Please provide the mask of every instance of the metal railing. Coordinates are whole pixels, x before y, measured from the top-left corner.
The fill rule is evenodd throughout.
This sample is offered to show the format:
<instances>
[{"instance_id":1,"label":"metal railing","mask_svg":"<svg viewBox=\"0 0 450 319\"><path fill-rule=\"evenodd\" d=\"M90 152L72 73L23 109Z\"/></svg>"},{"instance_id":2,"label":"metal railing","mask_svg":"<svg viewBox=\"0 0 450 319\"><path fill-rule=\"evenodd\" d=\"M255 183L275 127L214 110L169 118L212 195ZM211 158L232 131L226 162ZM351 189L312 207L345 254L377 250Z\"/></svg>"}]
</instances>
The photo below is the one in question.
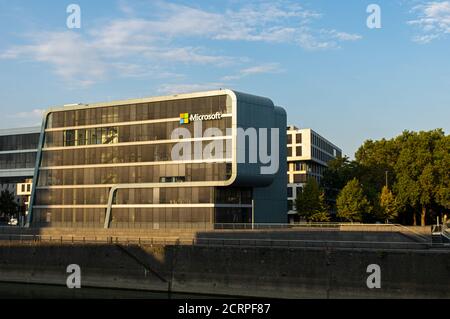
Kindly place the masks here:
<instances>
[{"instance_id":1,"label":"metal railing","mask_svg":"<svg viewBox=\"0 0 450 319\"><path fill-rule=\"evenodd\" d=\"M22 235L10 235L0 234L0 245L3 244L13 245L18 243L31 245L44 243L55 244L88 244L105 245L115 244L138 245L164 246L173 245L191 245L221 247L260 247L283 248L364 248L373 249L377 248L390 249L428 249L433 247L432 243L398 242L355 241L320 240L271 239L243 238L198 238L186 239L175 237L130 237L108 236L78 236Z\"/></svg>"},{"instance_id":2,"label":"metal railing","mask_svg":"<svg viewBox=\"0 0 450 319\"><path fill-rule=\"evenodd\" d=\"M431 230L432 234L432 237L436 238L437 237L438 237L440 242L447 245L450 244L450 230L447 223L444 224L440 225L433 225Z\"/></svg>"},{"instance_id":3,"label":"metal railing","mask_svg":"<svg viewBox=\"0 0 450 319\"><path fill-rule=\"evenodd\" d=\"M417 241L424 242L432 242L432 240L431 236L427 236L423 234L416 231L415 230L400 224L391 224L397 229L399 229L399 233L406 235L410 237L411 237Z\"/></svg>"},{"instance_id":4,"label":"metal railing","mask_svg":"<svg viewBox=\"0 0 450 319\"><path fill-rule=\"evenodd\" d=\"M0 227L0 234L40 234L67 233L93 235L98 235L103 236L107 234L113 234L120 233L125 236L129 234L132 236L143 234L159 234L172 234L177 232L196 233L200 232L243 231L324 231L349 232L347 231L399 233L404 235L416 241L423 242L431 241L431 229L426 227L427 231L422 233L408 227L397 224L371 224L349 223L306 223L284 224L257 223L253 224L249 223L219 223L215 224L201 223L172 223L168 224L164 223L123 223L114 225L110 229L105 229L99 224L88 224L89 227L83 227L83 224L61 223L55 223L48 227L35 227L31 228L9 227ZM75 225L79 227L72 227Z\"/></svg>"}]
</instances>

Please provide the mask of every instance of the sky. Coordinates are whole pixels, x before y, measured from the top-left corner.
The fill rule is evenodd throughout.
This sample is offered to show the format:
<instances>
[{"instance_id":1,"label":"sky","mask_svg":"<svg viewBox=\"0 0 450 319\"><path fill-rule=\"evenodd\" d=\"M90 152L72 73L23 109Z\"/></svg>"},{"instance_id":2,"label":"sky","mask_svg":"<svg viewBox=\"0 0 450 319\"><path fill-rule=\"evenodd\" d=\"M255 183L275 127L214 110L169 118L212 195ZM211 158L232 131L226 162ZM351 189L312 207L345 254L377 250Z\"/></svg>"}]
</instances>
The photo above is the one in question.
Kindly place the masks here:
<instances>
[{"instance_id":1,"label":"sky","mask_svg":"<svg viewBox=\"0 0 450 319\"><path fill-rule=\"evenodd\" d=\"M288 123L303 128L311 128L343 149L350 158L365 140L395 137L404 130L429 130L441 128L448 134L450 127L450 1L394 0L377 0L242 1L234 0L222 1L98 0L94 1L14 0L0 0L0 128L40 125L42 112L49 107L75 103L89 103L227 88L267 97L288 111ZM80 8L80 28L74 28L74 11L67 10L72 3ZM373 20L373 11L367 11L370 4L377 4L380 13L379 20ZM369 28L374 22L380 22L380 28Z\"/></svg>"}]
</instances>

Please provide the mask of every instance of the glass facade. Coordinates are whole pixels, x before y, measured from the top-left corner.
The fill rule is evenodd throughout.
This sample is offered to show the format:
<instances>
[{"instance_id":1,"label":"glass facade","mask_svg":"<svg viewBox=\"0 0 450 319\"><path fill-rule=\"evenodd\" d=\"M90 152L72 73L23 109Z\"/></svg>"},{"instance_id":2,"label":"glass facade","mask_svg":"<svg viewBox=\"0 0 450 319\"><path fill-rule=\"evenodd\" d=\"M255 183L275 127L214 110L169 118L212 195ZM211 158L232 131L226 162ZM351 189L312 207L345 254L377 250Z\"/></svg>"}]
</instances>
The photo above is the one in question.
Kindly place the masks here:
<instances>
[{"instance_id":1,"label":"glass facade","mask_svg":"<svg viewBox=\"0 0 450 319\"><path fill-rule=\"evenodd\" d=\"M128 121L119 125L98 127L97 128L87 127L76 129L72 128L68 130L57 129L53 128L46 132L46 138L45 147L48 148L77 146L90 145L107 145L111 144L140 142L153 141L170 140L172 132L180 126L179 118L174 119L167 119L163 123L151 121L148 123L130 125ZM214 127L218 128L225 132L226 128L231 128L231 117L227 117L220 120L215 120L203 122L203 130ZM186 124L182 126L189 131L192 136L194 136L194 122Z\"/></svg>"},{"instance_id":2,"label":"glass facade","mask_svg":"<svg viewBox=\"0 0 450 319\"><path fill-rule=\"evenodd\" d=\"M57 226L62 225L103 227L109 202L111 206L110 227L136 227L169 228L189 225L193 227L213 225L214 223L247 222L251 219L251 189L219 187L217 183L229 180L232 174L232 164L227 152L227 142L231 141L231 136L216 137L212 154L214 160L202 161L202 152L213 143L212 138L200 138L195 145L189 141L190 147L183 149L182 155L192 159L173 162L172 155L173 147L180 142L178 136L172 139L172 132L178 128L184 128L194 137L196 122L180 123L180 116L186 114L222 114L221 119L202 121L202 133L211 128L219 128L226 136L226 130L232 127L232 107L227 95L174 100L57 111L52 113L48 117L33 209L33 224L41 226ZM120 185L111 198L111 188ZM196 183L200 186L185 185L185 183Z\"/></svg>"},{"instance_id":3,"label":"glass facade","mask_svg":"<svg viewBox=\"0 0 450 319\"><path fill-rule=\"evenodd\" d=\"M0 136L0 152L7 151L30 150L36 150L39 140L40 133L34 133L32 134L22 134L12 135Z\"/></svg>"},{"instance_id":4,"label":"glass facade","mask_svg":"<svg viewBox=\"0 0 450 319\"><path fill-rule=\"evenodd\" d=\"M21 128L8 130L0 130L0 190L7 190L15 195L15 201L18 205L18 212L12 211L9 213L18 213L17 217L21 220L27 210L26 203L28 200L24 194L17 195L22 189L18 189L18 184L25 186L29 179L32 179L36 162L37 152L40 134L40 128L35 127L33 128ZM27 187L31 187L28 183Z\"/></svg>"},{"instance_id":5,"label":"glass facade","mask_svg":"<svg viewBox=\"0 0 450 319\"><path fill-rule=\"evenodd\" d=\"M36 161L36 152L30 152L28 153L20 153L4 154L0 154L0 169L15 169L34 168Z\"/></svg>"},{"instance_id":6,"label":"glass facade","mask_svg":"<svg viewBox=\"0 0 450 319\"><path fill-rule=\"evenodd\" d=\"M138 163L146 163L166 161L171 162L172 160L171 155L174 145L178 143L148 144L149 145L116 146L92 148L76 148L56 150L47 150L43 152L42 163L41 167L80 166L102 164L122 164L127 163L131 165ZM190 154L185 154L181 153L180 156L188 155L191 159L202 158L204 148L212 142L210 141L198 142L202 146L196 150L189 142ZM224 159L226 154L226 139L224 139L220 148L215 146L212 156L220 159Z\"/></svg>"},{"instance_id":7,"label":"glass facade","mask_svg":"<svg viewBox=\"0 0 450 319\"><path fill-rule=\"evenodd\" d=\"M35 133L33 134L23 134L0 136L0 170L35 168L37 149L40 133Z\"/></svg>"}]
</instances>

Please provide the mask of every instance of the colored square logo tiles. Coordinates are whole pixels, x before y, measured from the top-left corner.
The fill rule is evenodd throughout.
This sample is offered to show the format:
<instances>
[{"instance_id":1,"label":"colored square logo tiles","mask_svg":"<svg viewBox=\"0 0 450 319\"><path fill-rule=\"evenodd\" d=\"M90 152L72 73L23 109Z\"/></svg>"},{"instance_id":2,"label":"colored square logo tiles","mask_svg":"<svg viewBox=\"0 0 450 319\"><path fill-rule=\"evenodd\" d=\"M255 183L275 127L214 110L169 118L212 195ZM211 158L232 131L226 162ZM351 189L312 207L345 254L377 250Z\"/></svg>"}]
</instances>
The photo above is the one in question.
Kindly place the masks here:
<instances>
[{"instance_id":1,"label":"colored square logo tiles","mask_svg":"<svg viewBox=\"0 0 450 319\"><path fill-rule=\"evenodd\" d=\"M189 113L181 113L180 116L180 124L189 124Z\"/></svg>"}]
</instances>

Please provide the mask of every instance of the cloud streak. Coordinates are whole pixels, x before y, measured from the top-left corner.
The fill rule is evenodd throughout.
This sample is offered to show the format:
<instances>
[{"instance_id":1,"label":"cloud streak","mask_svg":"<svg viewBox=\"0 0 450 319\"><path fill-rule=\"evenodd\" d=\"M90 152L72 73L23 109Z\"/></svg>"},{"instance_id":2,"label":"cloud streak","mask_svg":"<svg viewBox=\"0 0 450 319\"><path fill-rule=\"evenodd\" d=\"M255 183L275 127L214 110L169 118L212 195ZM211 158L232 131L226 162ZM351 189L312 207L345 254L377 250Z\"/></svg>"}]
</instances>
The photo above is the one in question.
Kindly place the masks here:
<instances>
[{"instance_id":1,"label":"cloud streak","mask_svg":"<svg viewBox=\"0 0 450 319\"><path fill-rule=\"evenodd\" d=\"M237 75L232 75L226 76L221 79L224 81L230 81L237 80L253 75L264 74L268 74L279 73L283 71L278 63L271 63L267 64L264 64L251 67L245 68L239 71Z\"/></svg>"},{"instance_id":2,"label":"cloud streak","mask_svg":"<svg viewBox=\"0 0 450 319\"><path fill-rule=\"evenodd\" d=\"M420 34L414 36L412 41L422 44L429 43L436 39L442 38L450 34L450 1L433 1L413 7L412 12L417 13L417 18L413 20L408 21L408 24L414 26L420 30Z\"/></svg>"},{"instance_id":3,"label":"cloud streak","mask_svg":"<svg viewBox=\"0 0 450 319\"><path fill-rule=\"evenodd\" d=\"M119 4L119 12L124 15L94 29L79 32L71 31L36 32L26 35L26 44L13 46L0 54L1 59L24 59L47 64L56 75L68 82L83 87L114 77L139 77L174 73L167 70L176 65L191 65L221 67L232 66L240 68L239 75L233 76L237 79L253 74L270 72L271 70L254 70L242 66L247 57L229 56L207 47L215 42L248 42L283 43L295 45L307 50L322 50L339 48L341 43L360 40L361 36L330 29L315 29L313 23L322 18L321 14L306 9L294 2L289 1L259 2L255 4L247 4L215 12L173 3L153 2L148 7L151 17L137 16L137 12L148 10L137 10L128 2L121 0ZM181 45L189 40L192 45Z\"/></svg>"},{"instance_id":4,"label":"cloud streak","mask_svg":"<svg viewBox=\"0 0 450 319\"><path fill-rule=\"evenodd\" d=\"M20 112L13 114L7 116L7 117L17 119L22 119L33 120L42 119L43 113L44 115L45 110L41 109L33 109L33 110L26 112Z\"/></svg>"},{"instance_id":5,"label":"cloud streak","mask_svg":"<svg viewBox=\"0 0 450 319\"><path fill-rule=\"evenodd\" d=\"M189 93L199 91L216 90L227 87L224 83L218 82L210 82L208 83L171 83L162 85L158 88L158 92L162 94L173 94L182 92L185 93Z\"/></svg>"}]
</instances>

